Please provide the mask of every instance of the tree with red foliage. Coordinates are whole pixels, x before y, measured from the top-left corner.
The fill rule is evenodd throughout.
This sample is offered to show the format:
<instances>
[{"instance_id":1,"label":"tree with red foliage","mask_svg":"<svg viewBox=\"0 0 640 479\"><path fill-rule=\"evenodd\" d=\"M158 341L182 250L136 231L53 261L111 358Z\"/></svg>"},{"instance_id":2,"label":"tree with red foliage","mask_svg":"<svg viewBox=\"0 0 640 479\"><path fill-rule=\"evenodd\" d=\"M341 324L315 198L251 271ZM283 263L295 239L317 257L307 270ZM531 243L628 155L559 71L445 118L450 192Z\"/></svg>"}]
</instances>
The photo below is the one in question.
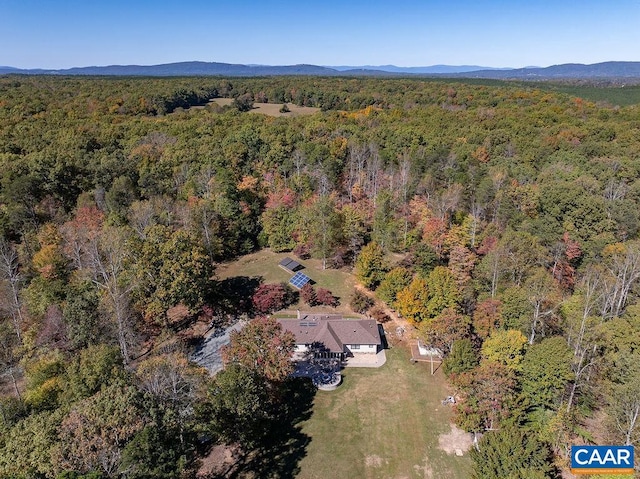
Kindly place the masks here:
<instances>
[{"instance_id":1,"label":"tree with red foliage","mask_svg":"<svg viewBox=\"0 0 640 479\"><path fill-rule=\"evenodd\" d=\"M261 313L266 314L282 309L291 304L291 290L283 283L274 283L270 284L261 284L257 289L252 298L253 304L256 310Z\"/></svg>"},{"instance_id":2,"label":"tree with red foliage","mask_svg":"<svg viewBox=\"0 0 640 479\"><path fill-rule=\"evenodd\" d=\"M300 290L300 295L302 299L305 303L311 307L317 304L317 300L316 293L313 287L310 283L306 283Z\"/></svg>"},{"instance_id":3,"label":"tree with red foliage","mask_svg":"<svg viewBox=\"0 0 640 479\"><path fill-rule=\"evenodd\" d=\"M576 278L576 264L582 256L582 251L578 242L570 238L566 231L561 240L554 249L553 260L552 275L564 289L572 290L575 284Z\"/></svg>"},{"instance_id":4,"label":"tree with red foliage","mask_svg":"<svg viewBox=\"0 0 640 479\"><path fill-rule=\"evenodd\" d=\"M71 260L75 269L82 269L87 267L91 262L90 256L87 252L93 249L101 233L105 217L104 213L95 206L83 206L78 208L74 218L66 223L60 228L64 243L64 252Z\"/></svg>"},{"instance_id":5,"label":"tree with red foliage","mask_svg":"<svg viewBox=\"0 0 640 479\"><path fill-rule=\"evenodd\" d=\"M339 305L339 299L333 295L331 291L323 288L318 288L316 292L316 299L318 304L331 306L335 307Z\"/></svg>"}]
</instances>

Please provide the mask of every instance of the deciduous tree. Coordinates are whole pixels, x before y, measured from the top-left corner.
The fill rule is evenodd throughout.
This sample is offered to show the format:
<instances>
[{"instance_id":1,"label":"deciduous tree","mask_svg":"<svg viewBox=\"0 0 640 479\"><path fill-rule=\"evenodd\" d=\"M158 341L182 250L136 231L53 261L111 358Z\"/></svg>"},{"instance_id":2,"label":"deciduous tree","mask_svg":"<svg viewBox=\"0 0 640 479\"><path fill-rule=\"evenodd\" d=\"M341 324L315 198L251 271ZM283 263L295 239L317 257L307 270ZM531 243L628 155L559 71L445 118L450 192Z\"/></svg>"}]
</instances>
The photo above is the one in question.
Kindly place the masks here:
<instances>
[{"instance_id":1,"label":"deciduous tree","mask_svg":"<svg viewBox=\"0 0 640 479\"><path fill-rule=\"evenodd\" d=\"M116 384L107 387L94 395L76 404L62 422L59 431L59 442L57 450L53 454L53 461L59 471L70 470L77 471L81 473L98 472L110 477L117 477L123 449L131 438L144 427L145 418L139 406L137 391L132 387L125 387Z\"/></svg>"},{"instance_id":2,"label":"deciduous tree","mask_svg":"<svg viewBox=\"0 0 640 479\"><path fill-rule=\"evenodd\" d=\"M527 343L527 339L520 331L514 330L496 330L483 342L481 353L483 358L490 361L502 364L510 370L517 371L521 370L521 363L524 357Z\"/></svg>"},{"instance_id":3,"label":"deciduous tree","mask_svg":"<svg viewBox=\"0 0 640 479\"><path fill-rule=\"evenodd\" d=\"M398 292L407 287L410 283L412 279L411 272L405 268L401 267L397 267L387 272L376 291L376 295L392 307L394 307Z\"/></svg>"},{"instance_id":4,"label":"deciduous tree","mask_svg":"<svg viewBox=\"0 0 640 479\"><path fill-rule=\"evenodd\" d=\"M223 349L223 358L226 364L240 364L274 382L282 381L293 371L293 364L290 359L295 347L295 338L291 332L284 331L278 322L273 318L260 317L249 322L242 330L231 333L231 343Z\"/></svg>"},{"instance_id":5,"label":"deciduous tree","mask_svg":"<svg viewBox=\"0 0 640 479\"><path fill-rule=\"evenodd\" d=\"M396 308L401 315L415 323L419 323L430 318L428 310L429 298L429 293L426 280L417 275L407 287L397 293Z\"/></svg>"},{"instance_id":6,"label":"deciduous tree","mask_svg":"<svg viewBox=\"0 0 640 479\"><path fill-rule=\"evenodd\" d=\"M366 287L374 290L384 278L386 268L384 260L384 251L377 243L373 242L363 247L356 260L355 267L355 274L358 280Z\"/></svg>"}]
</instances>

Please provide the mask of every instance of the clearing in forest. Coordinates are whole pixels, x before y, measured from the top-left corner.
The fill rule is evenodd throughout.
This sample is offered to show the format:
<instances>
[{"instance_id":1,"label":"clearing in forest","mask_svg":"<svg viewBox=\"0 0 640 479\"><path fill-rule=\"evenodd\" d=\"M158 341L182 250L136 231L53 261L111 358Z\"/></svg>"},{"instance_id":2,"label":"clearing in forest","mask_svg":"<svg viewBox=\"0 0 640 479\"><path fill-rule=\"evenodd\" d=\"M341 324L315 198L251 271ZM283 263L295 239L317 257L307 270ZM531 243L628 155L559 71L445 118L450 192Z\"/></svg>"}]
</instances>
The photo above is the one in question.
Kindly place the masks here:
<instances>
[{"instance_id":1,"label":"clearing in forest","mask_svg":"<svg viewBox=\"0 0 640 479\"><path fill-rule=\"evenodd\" d=\"M287 107L291 111L284 113L280 111L283 105L282 103L254 103L253 108L249 113L261 113L269 116L280 117L284 116L286 117L311 115L321 111L320 108L300 106L291 103L287 103ZM231 98L217 98L210 100L210 103L215 103L221 106L232 105L233 99Z\"/></svg>"},{"instance_id":2,"label":"clearing in forest","mask_svg":"<svg viewBox=\"0 0 640 479\"><path fill-rule=\"evenodd\" d=\"M311 308L301 301L296 305L291 305L290 310L294 315L297 308L306 312L328 312L352 316L358 316L348 307L355 290L355 277L345 269L338 270L332 269L322 269L322 261L316 259L302 260L294 258L304 266L303 272L313 280L314 286L329 289L340 301L340 305L335 308L327 306L316 306ZM237 277L262 278L263 283L271 283L288 282L293 275L279 267L279 262L287 256L292 257L291 253L275 253L268 249L264 249L255 253L243 256L234 261L221 264L216 271L218 278L222 280Z\"/></svg>"}]
</instances>

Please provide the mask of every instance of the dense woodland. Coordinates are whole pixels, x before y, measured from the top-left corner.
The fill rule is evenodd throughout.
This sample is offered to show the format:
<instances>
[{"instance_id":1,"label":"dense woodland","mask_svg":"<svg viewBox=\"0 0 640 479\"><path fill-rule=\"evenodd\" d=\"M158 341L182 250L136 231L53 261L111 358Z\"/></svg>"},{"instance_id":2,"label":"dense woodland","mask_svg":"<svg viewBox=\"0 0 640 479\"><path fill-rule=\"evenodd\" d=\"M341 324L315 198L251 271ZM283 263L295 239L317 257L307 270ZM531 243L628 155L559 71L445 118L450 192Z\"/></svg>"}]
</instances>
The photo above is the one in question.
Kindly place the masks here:
<instances>
[{"instance_id":1,"label":"dense woodland","mask_svg":"<svg viewBox=\"0 0 640 479\"><path fill-rule=\"evenodd\" d=\"M186 324L254 312L214 275L217 263L267 247L322 259L326 268L352 268L359 281L416 326L424 341L444 351L444 369L459 399L454 408L457 425L481 438L473 455L476 477L553 477L567 465L569 446L578 442L638 444L640 407L640 236L640 108L593 102L531 85L490 82L333 78L185 79L25 77L0 77L0 370L4 394L0 401L0 477L191 477L197 468L197 458L215 443L237 444L246 453L276 446L288 421L300 413L311 392L286 377L288 365L272 355L255 361L252 337L287 351L293 346L268 320L258 319L251 337L238 335L226 355L227 369L212 378L186 360L190 339L180 336ZM243 112L252 102L290 103L323 109L315 115L277 118ZM235 98L235 107L190 108L217 96ZM271 474L294 474L271 466Z\"/></svg>"}]
</instances>

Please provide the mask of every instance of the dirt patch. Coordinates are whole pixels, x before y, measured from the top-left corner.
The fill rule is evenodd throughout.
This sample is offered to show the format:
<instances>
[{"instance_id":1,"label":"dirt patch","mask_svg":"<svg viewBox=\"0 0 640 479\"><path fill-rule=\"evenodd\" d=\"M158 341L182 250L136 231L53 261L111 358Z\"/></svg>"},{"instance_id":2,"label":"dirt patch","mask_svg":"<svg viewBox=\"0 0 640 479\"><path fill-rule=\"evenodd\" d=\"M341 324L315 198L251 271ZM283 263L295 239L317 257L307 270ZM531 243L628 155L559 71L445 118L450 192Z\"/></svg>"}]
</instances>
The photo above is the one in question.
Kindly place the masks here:
<instances>
[{"instance_id":1,"label":"dirt patch","mask_svg":"<svg viewBox=\"0 0 640 479\"><path fill-rule=\"evenodd\" d=\"M312 115L322 110L319 108L299 106L287 102L287 106L290 111L288 112L281 112L280 110L284 104L268 103L254 103L253 109L249 113L261 113L269 116L280 117L287 116L285 117ZM211 100L210 103L214 103L220 106L227 106L232 104L233 99L227 98L217 98Z\"/></svg>"},{"instance_id":2,"label":"dirt patch","mask_svg":"<svg viewBox=\"0 0 640 479\"><path fill-rule=\"evenodd\" d=\"M236 460L237 452L235 448L223 445L219 445L212 448L209 454L201 460L201 464L196 477L201 478L218 477L224 475L234 467Z\"/></svg>"},{"instance_id":3,"label":"dirt patch","mask_svg":"<svg viewBox=\"0 0 640 479\"><path fill-rule=\"evenodd\" d=\"M374 467L378 468L382 466L383 462L383 460L380 456L374 455L370 455L365 457L365 465L368 467Z\"/></svg>"},{"instance_id":4,"label":"dirt patch","mask_svg":"<svg viewBox=\"0 0 640 479\"><path fill-rule=\"evenodd\" d=\"M451 430L449 433L441 434L438 439L439 444L438 448L449 454L457 454L457 451L465 452L469 451L473 444L473 440L472 435L458 428L453 424L451 424Z\"/></svg>"}]
</instances>

